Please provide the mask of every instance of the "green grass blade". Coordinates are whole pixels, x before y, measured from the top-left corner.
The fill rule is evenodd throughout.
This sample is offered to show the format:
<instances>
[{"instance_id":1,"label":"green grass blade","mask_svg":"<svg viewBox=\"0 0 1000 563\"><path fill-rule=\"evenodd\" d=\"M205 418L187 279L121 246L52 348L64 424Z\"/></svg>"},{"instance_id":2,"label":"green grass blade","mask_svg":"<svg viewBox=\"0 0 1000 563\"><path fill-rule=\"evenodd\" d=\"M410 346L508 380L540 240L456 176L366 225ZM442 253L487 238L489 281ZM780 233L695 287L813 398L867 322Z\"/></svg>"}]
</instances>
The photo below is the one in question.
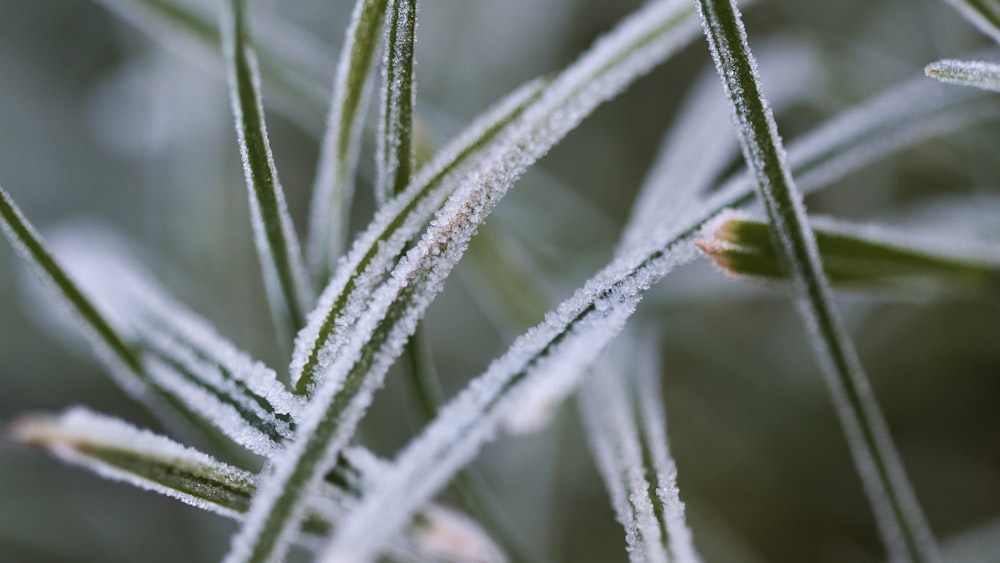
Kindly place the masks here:
<instances>
[{"instance_id":1,"label":"green grass blade","mask_svg":"<svg viewBox=\"0 0 1000 563\"><path fill-rule=\"evenodd\" d=\"M991 248L976 248L965 241L948 241L947 237L920 236L875 226L810 218L826 276L835 287L882 290L891 289L936 293L966 294L971 291L986 294L1000 286L1000 256ZM698 245L723 272L736 277L764 281L787 280L766 223L748 214L727 212L707 226Z\"/></svg>"},{"instance_id":2,"label":"green grass blade","mask_svg":"<svg viewBox=\"0 0 1000 563\"><path fill-rule=\"evenodd\" d=\"M946 0L951 6L976 27L995 41L1000 44L1000 3L996 0Z\"/></svg>"},{"instance_id":3,"label":"green grass blade","mask_svg":"<svg viewBox=\"0 0 1000 563\"><path fill-rule=\"evenodd\" d=\"M309 260L315 280L322 285L328 280L332 264L343 253L347 234L349 213L354 191L354 178L361 146L362 120L368 102L371 78L378 48L386 0L357 0L341 53L337 73L334 80L328 122L320 151L320 160L313 189L308 250Z\"/></svg>"},{"instance_id":4,"label":"green grass blade","mask_svg":"<svg viewBox=\"0 0 1000 563\"><path fill-rule=\"evenodd\" d=\"M104 477L129 483L135 486L169 496L196 507L233 518L245 511L255 488L255 479L251 473L223 463L207 455L150 432L140 430L120 420L99 415L82 408L73 408L56 417L32 415L16 421L11 428L11 435L17 443L44 447L67 462L87 468Z\"/></svg>"},{"instance_id":5,"label":"green grass blade","mask_svg":"<svg viewBox=\"0 0 1000 563\"><path fill-rule=\"evenodd\" d=\"M410 182L415 160L413 137L413 110L415 94L414 73L414 48L417 13L417 0L389 0L385 30L385 50L383 64L383 87L381 91L381 118L376 161L377 167L375 186L376 201L380 205L402 192Z\"/></svg>"},{"instance_id":6,"label":"green grass blade","mask_svg":"<svg viewBox=\"0 0 1000 563\"><path fill-rule=\"evenodd\" d=\"M255 56L245 37L246 29L243 0L229 0L223 30L225 57L233 110L250 203L255 242L263 273L272 312L279 330L290 339L305 323L305 313L311 306L313 297L295 233L275 167L268 140L259 88L259 78Z\"/></svg>"},{"instance_id":7,"label":"green grass blade","mask_svg":"<svg viewBox=\"0 0 1000 563\"><path fill-rule=\"evenodd\" d=\"M261 23L257 46L260 52L260 66L270 94L275 94L268 100L308 131L317 131L317 116L323 115L329 103L328 78L332 74L326 59L326 48L270 13L268 18ZM217 24L218 10L222 1L201 2L194 0L94 0L114 14L136 26L174 52L216 75L220 74L222 58L220 50L221 38Z\"/></svg>"},{"instance_id":8,"label":"green grass blade","mask_svg":"<svg viewBox=\"0 0 1000 563\"><path fill-rule=\"evenodd\" d=\"M764 98L739 12L731 0L698 0L703 26L725 90L733 106L736 125L747 164L756 180L759 198L764 202L783 265L792 279L800 312L812 337L812 342L830 389L887 549L893 559L913 561L933 561L938 559L934 541L908 480L853 346L834 308L812 231L808 224L800 194L794 183L771 112Z\"/></svg>"},{"instance_id":9,"label":"green grass blade","mask_svg":"<svg viewBox=\"0 0 1000 563\"><path fill-rule=\"evenodd\" d=\"M926 66L925 72L928 76L947 83L973 87L996 92L1000 92L1000 65L984 61L941 60Z\"/></svg>"}]
</instances>

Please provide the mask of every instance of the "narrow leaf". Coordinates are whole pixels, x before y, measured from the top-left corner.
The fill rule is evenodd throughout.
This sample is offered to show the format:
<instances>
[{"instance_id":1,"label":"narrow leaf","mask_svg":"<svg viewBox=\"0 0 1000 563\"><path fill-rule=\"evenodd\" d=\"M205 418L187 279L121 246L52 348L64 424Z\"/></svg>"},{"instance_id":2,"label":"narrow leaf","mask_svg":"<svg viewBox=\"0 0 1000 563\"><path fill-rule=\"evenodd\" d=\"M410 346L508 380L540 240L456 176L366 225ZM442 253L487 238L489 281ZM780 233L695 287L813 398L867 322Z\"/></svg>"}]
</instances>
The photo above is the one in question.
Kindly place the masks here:
<instances>
[{"instance_id":1,"label":"narrow leaf","mask_svg":"<svg viewBox=\"0 0 1000 563\"><path fill-rule=\"evenodd\" d=\"M1000 43L1000 3L995 0L945 0L956 10L983 33L989 36L995 41Z\"/></svg>"},{"instance_id":2,"label":"narrow leaf","mask_svg":"<svg viewBox=\"0 0 1000 563\"><path fill-rule=\"evenodd\" d=\"M676 467L668 451L662 402L660 398L658 358L654 338L644 338L642 343L636 342L635 335L619 340L597 365L594 373L582 387L579 400L595 459L610 493L617 518L625 529L630 559L636 562L699 562L684 516L684 504L680 501L676 483Z\"/></svg>"},{"instance_id":3,"label":"narrow leaf","mask_svg":"<svg viewBox=\"0 0 1000 563\"><path fill-rule=\"evenodd\" d=\"M812 343L824 373L890 556L898 560L926 561L939 559L933 539L910 485L853 346L833 306L813 234L807 222L801 195L794 183L770 108L763 96L755 61L748 45L740 14L732 0L697 0L704 30L726 93L734 109L734 120L747 164L755 179L759 198L764 202L782 263L792 279L798 307L811 336Z\"/></svg>"},{"instance_id":4,"label":"narrow leaf","mask_svg":"<svg viewBox=\"0 0 1000 563\"><path fill-rule=\"evenodd\" d=\"M327 126L321 146L319 164L313 191L308 252L314 279L324 284L330 275L331 264L344 252L350 207L354 191L354 178L361 146L362 120L369 100L370 79L376 59L386 0L357 0L347 31L332 89L332 95Z\"/></svg>"},{"instance_id":5,"label":"narrow leaf","mask_svg":"<svg viewBox=\"0 0 1000 563\"><path fill-rule=\"evenodd\" d=\"M288 534L302 514L300 499L345 444L405 340L467 245L468 239L514 180L600 103L613 96L679 48L692 34L692 9L686 3L667 1L652 3L625 22L549 86L542 98L514 123L502 141L466 179L441 210L427 232L372 298L348 337L347 351L335 357L314 397L293 444L275 464L275 476L265 484L253 505L247 524L234 541L228 561L268 561L281 556L287 543Z\"/></svg>"},{"instance_id":6,"label":"narrow leaf","mask_svg":"<svg viewBox=\"0 0 1000 563\"><path fill-rule=\"evenodd\" d=\"M975 87L1000 93L1000 65L985 61L942 60L928 65L925 69L926 75L946 83Z\"/></svg>"},{"instance_id":7,"label":"narrow leaf","mask_svg":"<svg viewBox=\"0 0 1000 563\"><path fill-rule=\"evenodd\" d=\"M305 324L305 314L313 300L297 239L278 178L268 140L259 90L259 79L255 54L245 40L244 0L228 0L228 9L225 13L223 31L225 57L233 110L246 182L250 198L251 215L257 250L261 263L272 313L280 331L292 335Z\"/></svg>"},{"instance_id":8,"label":"narrow leaf","mask_svg":"<svg viewBox=\"0 0 1000 563\"><path fill-rule=\"evenodd\" d=\"M251 473L220 462L207 455L179 444L165 437L141 430L124 422L77 407L57 417L31 416L20 419L11 427L11 436L16 442L44 447L65 461L87 468L102 476L172 497L193 506L233 518L245 511L256 487Z\"/></svg>"},{"instance_id":9,"label":"narrow leaf","mask_svg":"<svg viewBox=\"0 0 1000 563\"><path fill-rule=\"evenodd\" d=\"M648 237L646 245L619 257L546 317L545 321L518 338L501 358L442 409L440 415L411 443L340 528L333 547L363 557L378 550L395 529L400 529L414 510L440 490L457 471L474 458L480 447L496 435L500 426L530 428L539 422L537 418L524 420L522 413L540 412L538 402L552 404L570 391L603 348L620 330L642 292L680 264L694 258L692 241L699 228L729 206L749 202L754 188L749 176L739 174L696 210L682 217L677 226L663 226ZM984 106L956 93L972 92L938 87L923 81L907 84L831 120L790 148L790 158L797 174L808 179L813 190L865 164L872 153L883 155L945 132L1000 115L995 101Z\"/></svg>"},{"instance_id":10,"label":"narrow leaf","mask_svg":"<svg viewBox=\"0 0 1000 563\"><path fill-rule=\"evenodd\" d=\"M414 79L414 48L417 12L417 0L389 0L385 30L385 52L382 66L383 74L383 86L381 98L381 118L376 161L377 167L375 190L377 204L382 204L403 191L410 182L415 159L413 139L413 110L415 94Z\"/></svg>"},{"instance_id":11,"label":"narrow leaf","mask_svg":"<svg viewBox=\"0 0 1000 563\"><path fill-rule=\"evenodd\" d=\"M261 72L274 99L268 101L309 131L317 130L317 117L323 115L329 102L328 78L332 73L327 62L326 48L272 13L260 23L257 47L260 51ZM114 14L129 22L161 43L167 48L215 75L221 70L220 34L217 24L218 9L222 6L222 0L203 2L192 0L96 0Z\"/></svg>"},{"instance_id":12,"label":"narrow leaf","mask_svg":"<svg viewBox=\"0 0 1000 563\"><path fill-rule=\"evenodd\" d=\"M1000 255L992 248L963 241L949 240L948 236L933 236L908 233L871 225L864 225L821 218L810 218L825 272L831 283L838 287L861 289L895 289L966 294L970 291L988 292L1000 286ZM729 212L721 215L706 226L703 236L696 243L725 274L753 280L772 281L786 279L766 223L747 213Z\"/></svg>"}]
</instances>

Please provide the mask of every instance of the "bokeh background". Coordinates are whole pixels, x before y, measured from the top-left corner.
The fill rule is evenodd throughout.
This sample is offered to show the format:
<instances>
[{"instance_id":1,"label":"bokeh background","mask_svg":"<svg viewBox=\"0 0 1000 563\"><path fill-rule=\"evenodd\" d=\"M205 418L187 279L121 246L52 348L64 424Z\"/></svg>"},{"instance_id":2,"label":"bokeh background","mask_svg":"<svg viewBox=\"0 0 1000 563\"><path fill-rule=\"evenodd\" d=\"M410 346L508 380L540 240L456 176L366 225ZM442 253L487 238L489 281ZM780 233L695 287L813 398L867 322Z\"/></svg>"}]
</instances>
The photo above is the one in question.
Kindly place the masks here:
<instances>
[{"instance_id":1,"label":"bokeh background","mask_svg":"<svg viewBox=\"0 0 1000 563\"><path fill-rule=\"evenodd\" d=\"M246 197L225 89L218 66L196 64L115 17L97 2L73 0L4 0L0 7L0 182L43 232L80 219L105 223L148 250L149 266L173 291L239 345L279 370L288 363L276 346L252 247ZM639 315L662 330L663 384L671 441L696 542L708 562L880 561L884 556L859 481L795 312L783 292L732 283L701 262L670 275L643 304ZM1000 315L995 298L850 295L839 300L934 533L968 552L970 561L1000 561L1000 508ZM597 112L522 179L487 225L492 230L516 234L538 284L556 300L566 296L609 259L634 195L684 94L710 61L701 40ZM38 452L0 442L0 562L213 561L223 554L234 525L158 496L99 479ZM526 79L560 69L640 2L636 0L422 0L418 33L418 108L422 137L430 145L444 141L483 108ZM805 2L798 0L761 0L746 13L752 43L776 37L798 41L817 52L803 98L778 117L787 139L895 83L918 76L927 62L977 52L989 43L940 0ZM989 123L866 167L808 203L811 210L846 218L894 223L987 241L1000 241L999 123ZM550 561L626 561L624 544L570 403L547 430L532 437L503 440L485 450L479 464L532 551ZM110 383L84 347L54 337L24 285L35 284L6 244L0 244L0 424L28 411L56 411L78 403L156 429L157 422ZM425 321L438 368L450 393L484 369L517 335L497 322L503 308L485 298L468 266L461 266ZM278 167L300 233L305 225L322 115L305 107L277 108L267 114ZM352 1L254 1L255 21L285 20L296 33L287 39L318 44L317 72L331 74ZM392 376L362 428L365 443L388 457L416 431L416 418L407 387ZM353 220L360 229L372 214L370 130Z\"/></svg>"}]
</instances>

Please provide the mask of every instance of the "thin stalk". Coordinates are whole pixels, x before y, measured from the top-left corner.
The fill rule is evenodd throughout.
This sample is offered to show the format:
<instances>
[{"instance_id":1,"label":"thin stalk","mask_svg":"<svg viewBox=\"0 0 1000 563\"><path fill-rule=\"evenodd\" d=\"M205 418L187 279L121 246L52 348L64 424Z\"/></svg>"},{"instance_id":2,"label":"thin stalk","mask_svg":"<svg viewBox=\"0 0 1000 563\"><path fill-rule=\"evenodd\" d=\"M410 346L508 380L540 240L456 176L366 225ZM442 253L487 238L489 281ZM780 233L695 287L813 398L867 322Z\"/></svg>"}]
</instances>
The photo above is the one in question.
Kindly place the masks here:
<instances>
[{"instance_id":1,"label":"thin stalk","mask_svg":"<svg viewBox=\"0 0 1000 563\"><path fill-rule=\"evenodd\" d=\"M763 97L755 62L751 53L739 12L732 0L697 0L704 30L726 93L733 107L735 123L747 164L756 180L758 197L764 202L784 267L792 277L800 313L813 338L811 339L826 379L891 559L910 561L935 561L939 559L933 538L905 473L854 348L833 306L812 230L808 224L800 194L794 183L771 111Z\"/></svg>"},{"instance_id":2,"label":"thin stalk","mask_svg":"<svg viewBox=\"0 0 1000 563\"><path fill-rule=\"evenodd\" d=\"M269 301L278 329L289 340L305 323L305 314L312 304L313 297L295 233L279 180L269 144L261 99L256 57L246 38L245 9L243 0L230 0L224 18L223 35L227 74L245 178L250 197L251 217L255 235L255 241L262 268Z\"/></svg>"}]
</instances>

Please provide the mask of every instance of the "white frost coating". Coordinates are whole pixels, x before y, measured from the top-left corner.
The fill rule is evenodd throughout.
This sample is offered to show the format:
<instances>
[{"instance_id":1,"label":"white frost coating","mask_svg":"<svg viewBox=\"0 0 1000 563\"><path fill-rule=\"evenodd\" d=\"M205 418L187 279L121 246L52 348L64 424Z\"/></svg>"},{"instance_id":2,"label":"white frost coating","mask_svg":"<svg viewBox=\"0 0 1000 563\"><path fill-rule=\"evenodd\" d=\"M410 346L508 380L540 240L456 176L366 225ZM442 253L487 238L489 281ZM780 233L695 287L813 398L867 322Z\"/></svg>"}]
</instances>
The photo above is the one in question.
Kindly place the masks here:
<instances>
[{"instance_id":1,"label":"white frost coating","mask_svg":"<svg viewBox=\"0 0 1000 563\"><path fill-rule=\"evenodd\" d=\"M253 474L221 462L203 453L146 430L141 430L123 421L95 413L76 406L57 417L38 416L25 418L15 423L11 431L12 438L21 443L44 446L66 462L87 468L108 479L125 482L140 488L169 496L193 506L232 518L239 518L239 514L230 508L161 484L116 466L101 458L99 453L87 453L86 448L126 452L157 464L179 467L201 474L210 474L213 480L221 481L239 489L252 489L254 479Z\"/></svg>"},{"instance_id":2,"label":"white frost coating","mask_svg":"<svg viewBox=\"0 0 1000 563\"><path fill-rule=\"evenodd\" d=\"M708 69L692 88L678 112L679 116L668 132L632 207L632 215L624 231L621 246L628 249L660 223L671 223L684 217L690 211L696 197L711 187L713 181L738 153L738 140L731 130L731 109L718 87L718 78L713 69ZM812 84L816 70L816 55L808 43L788 40L777 40L764 45L760 54L762 72L774 107L779 109L801 97Z\"/></svg>"},{"instance_id":3,"label":"white frost coating","mask_svg":"<svg viewBox=\"0 0 1000 563\"><path fill-rule=\"evenodd\" d=\"M697 4L705 33L724 89L733 106L734 121L747 164L756 180L758 191L780 243L779 249L792 277L798 309L806 327L871 504L884 542L891 558L901 560L916 558L939 559L932 535L906 476L856 353L831 302L830 292L817 251L815 238L808 225L800 193L794 183L772 113L759 90L760 79L749 47L741 16L732 0L698 0Z\"/></svg>"},{"instance_id":4,"label":"white frost coating","mask_svg":"<svg viewBox=\"0 0 1000 563\"><path fill-rule=\"evenodd\" d=\"M968 0L944 0L959 12L964 17L982 32L998 43L1000 43L1000 30L997 26L997 20L1000 19L1000 15L992 2L976 2ZM988 17L986 12L992 12Z\"/></svg>"},{"instance_id":5,"label":"white frost coating","mask_svg":"<svg viewBox=\"0 0 1000 563\"><path fill-rule=\"evenodd\" d=\"M290 369L292 383L299 382L312 354L316 354L316 366L309 369L313 373L322 373L330 363L365 306L374 288L397 259L408 241L415 237L434 213L457 187L467 166L462 155L480 142L486 133L537 93L545 82L535 79L520 87L486 112L454 140L444 147L431 162L424 166L404 193L381 206L365 232L357 238L347 256L340 259L334 275L324 290L314 310L309 314L306 327L298 333ZM343 298L344 305L338 316L332 318L335 304ZM455 170L450 170L456 162L462 164ZM345 293L350 283L353 287ZM330 334L320 336L328 330ZM480 156L472 159L474 163Z\"/></svg>"},{"instance_id":6,"label":"white frost coating","mask_svg":"<svg viewBox=\"0 0 1000 563\"><path fill-rule=\"evenodd\" d=\"M320 276L324 276L329 266L343 253L348 224L349 211L354 191L354 177L360 152L363 120L370 97L372 66L377 57L378 47L373 48L367 60L352 58L360 40L375 40L367 36L377 35L381 15L376 13L379 0L357 0L346 34L332 88L332 95L326 128L322 143L317 173L313 187L308 250L309 263ZM354 107L348 106L351 71L367 75L361 92L357 93L357 101Z\"/></svg>"},{"instance_id":7,"label":"white frost coating","mask_svg":"<svg viewBox=\"0 0 1000 563\"><path fill-rule=\"evenodd\" d=\"M400 182L409 182L409 178L401 179L399 174L414 170L415 158L412 139L413 129L413 111L415 95L415 80L413 74L417 0L388 0L384 38L385 48L381 67L383 87L381 95L379 130L377 138L375 196L379 207L394 196Z\"/></svg>"},{"instance_id":8,"label":"white frost coating","mask_svg":"<svg viewBox=\"0 0 1000 563\"><path fill-rule=\"evenodd\" d=\"M256 55L248 45L241 45L251 82L249 86L253 108L244 108L241 99L242 84L239 79L241 59L236 54L238 34L231 10L223 10L223 40L226 72L239 147L250 204L251 219L256 247L262 267L269 303L280 330L302 322L302 317L312 304L314 298L302 257L299 244L287 206L269 143L260 91L260 78ZM246 127L258 126L256 133L263 145L270 182L258 183L254 176L252 159L259 155L250 155ZM255 110L260 121L256 125L245 121L245 109ZM262 207L264 198L273 198L274 209L265 218ZM272 229L276 232L269 236Z\"/></svg>"},{"instance_id":9,"label":"white frost coating","mask_svg":"<svg viewBox=\"0 0 1000 563\"><path fill-rule=\"evenodd\" d=\"M928 65L925 69L925 73L929 76L946 83L974 87L995 92L1000 92L1000 65L985 61L974 61L950 60L941 60Z\"/></svg>"},{"instance_id":10,"label":"white frost coating","mask_svg":"<svg viewBox=\"0 0 1000 563\"><path fill-rule=\"evenodd\" d=\"M656 473L656 494L663 509L663 521L672 558L675 563L695 563L702 561L694 546L693 538L685 517L685 510L677 484L677 468L669 449L666 427L666 419L659 380L660 376L659 354L655 339L649 337L648 332L641 343L637 361L638 365L633 390L638 408L641 427L641 439L647 444L653 457L653 463Z\"/></svg>"},{"instance_id":11,"label":"white frost coating","mask_svg":"<svg viewBox=\"0 0 1000 563\"><path fill-rule=\"evenodd\" d=\"M600 471L611 496L617 519L625 529L627 550L632 562L666 562L670 560L648 492L650 488L646 476L638 430L635 426L636 417L629 399L625 380L632 377L627 366L633 359L629 339L621 339L598 363L594 373L582 387L579 398L589 440Z\"/></svg>"}]
</instances>

